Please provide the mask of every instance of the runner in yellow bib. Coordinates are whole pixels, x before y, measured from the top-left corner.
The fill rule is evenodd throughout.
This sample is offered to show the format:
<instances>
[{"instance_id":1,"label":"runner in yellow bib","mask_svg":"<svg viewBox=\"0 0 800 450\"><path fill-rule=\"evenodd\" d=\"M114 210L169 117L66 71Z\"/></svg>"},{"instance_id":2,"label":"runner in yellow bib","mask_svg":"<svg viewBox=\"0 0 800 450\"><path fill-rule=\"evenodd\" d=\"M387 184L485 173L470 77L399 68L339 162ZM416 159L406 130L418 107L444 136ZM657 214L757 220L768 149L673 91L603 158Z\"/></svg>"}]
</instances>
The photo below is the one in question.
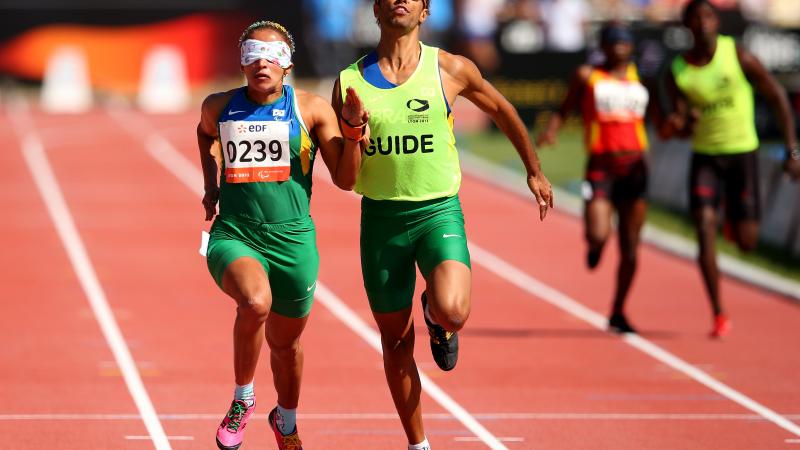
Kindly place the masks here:
<instances>
[{"instance_id":1,"label":"runner in yellow bib","mask_svg":"<svg viewBox=\"0 0 800 450\"><path fill-rule=\"evenodd\" d=\"M429 0L375 0L373 8L381 33L377 49L342 71L333 91L334 111L348 102L343 93L355 91L353 98L363 98L364 110L360 121L342 120L342 132L346 136L369 123L371 137L362 154L355 190L362 195L361 251L363 279L369 302L382 337L384 365L387 380L411 450L430 449L423 428L420 401L420 381L413 355L414 335L412 308L416 263L426 282L422 303L434 359L442 370L452 370L456 365L458 353L458 331L463 327L470 312L471 269L463 216L457 194L461 178L450 107L458 96L466 97L489 115L515 146L527 170L529 187L535 197L543 220L553 201L550 184L542 172L525 127L514 108L480 73L472 61L423 44L419 40L420 25L429 17Z\"/></svg>"},{"instance_id":2,"label":"runner in yellow bib","mask_svg":"<svg viewBox=\"0 0 800 450\"><path fill-rule=\"evenodd\" d=\"M760 211L759 186L756 151L759 143L754 120L753 85L772 104L783 132L787 157L784 169L796 180L800 175L800 151L797 146L794 121L785 92L754 55L737 45L731 37L718 35L719 19L715 10L708 0L692 0L684 7L683 22L694 36L694 46L684 54L675 59L667 76L667 87L674 111L663 124L661 131L662 138L677 135L692 137L693 155L689 180L690 208L697 232L700 251L698 260L714 314L711 337L720 337L728 333L731 325L720 299L715 243L719 219L717 210L724 199L727 228L742 251L752 251L757 245Z\"/></svg>"}]
</instances>

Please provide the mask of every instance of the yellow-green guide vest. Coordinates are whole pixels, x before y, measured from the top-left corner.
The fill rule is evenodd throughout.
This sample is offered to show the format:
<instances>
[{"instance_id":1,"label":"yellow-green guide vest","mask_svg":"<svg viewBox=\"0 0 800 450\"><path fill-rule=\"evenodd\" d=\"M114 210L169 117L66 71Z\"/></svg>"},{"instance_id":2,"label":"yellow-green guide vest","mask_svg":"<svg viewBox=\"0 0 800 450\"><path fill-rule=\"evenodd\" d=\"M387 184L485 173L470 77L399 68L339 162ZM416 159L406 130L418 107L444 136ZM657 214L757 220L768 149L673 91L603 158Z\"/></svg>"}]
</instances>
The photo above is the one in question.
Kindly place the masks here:
<instances>
[{"instance_id":1,"label":"yellow-green guide vest","mask_svg":"<svg viewBox=\"0 0 800 450\"><path fill-rule=\"evenodd\" d=\"M755 150L760 145L755 127L753 90L740 65L734 38L727 36L718 36L715 54L709 63L703 66L696 66L689 64L682 55L674 60L671 69L678 87L688 99L692 107L697 109L700 113L692 138L692 145L695 152L712 155L742 153Z\"/></svg>"},{"instance_id":2,"label":"yellow-green guide vest","mask_svg":"<svg viewBox=\"0 0 800 450\"><path fill-rule=\"evenodd\" d=\"M359 67L364 57L340 72L340 87L344 98L348 87L353 87L363 101L365 108L369 113L370 141L362 156L362 161L354 191L374 200L420 201L453 196L459 191L461 175L453 130L452 114L449 114L440 76L438 60L438 49L421 44L420 59L416 70L406 82L391 89L378 88L365 80Z\"/></svg>"}]
</instances>

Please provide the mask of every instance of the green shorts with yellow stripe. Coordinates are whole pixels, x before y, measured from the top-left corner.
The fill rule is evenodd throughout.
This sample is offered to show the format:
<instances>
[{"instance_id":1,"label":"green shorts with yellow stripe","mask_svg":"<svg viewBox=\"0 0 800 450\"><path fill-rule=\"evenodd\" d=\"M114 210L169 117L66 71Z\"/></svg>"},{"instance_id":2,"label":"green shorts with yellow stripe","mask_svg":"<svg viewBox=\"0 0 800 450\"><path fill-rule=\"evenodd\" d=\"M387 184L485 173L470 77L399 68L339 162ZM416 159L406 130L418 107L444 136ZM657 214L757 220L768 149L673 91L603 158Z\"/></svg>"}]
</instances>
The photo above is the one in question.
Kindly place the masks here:
<instances>
[{"instance_id":1,"label":"green shorts with yellow stripe","mask_svg":"<svg viewBox=\"0 0 800 450\"><path fill-rule=\"evenodd\" d=\"M395 312L411 306L416 282L415 263L424 277L428 276L437 265L448 260L458 261L471 268L470 258L464 224L464 219L458 195L426 201L401 201L362 199L361 234L361 251L362 273L365 287L372 311L383 313Z\"/></svg>"},{"instance_id":2,"label":"green shorts with yellow stripe","mask_svg":"<svg viewBox=\"0 0 800 450\"><path fill-rule=\"evenodd\" d=\"M305 317L311 310L319 268L319 257L317 249L315 228L311 216L284 223L262 223L250 221L241 217L225 216L217 216L211 229L207 253L207 263L210 273L221 288L223 275L228 265L238 258L249 257L259 261L267 274L272 295L272 305L271 310L283 316L294 318Z\"/></svg>"}]
</instances>

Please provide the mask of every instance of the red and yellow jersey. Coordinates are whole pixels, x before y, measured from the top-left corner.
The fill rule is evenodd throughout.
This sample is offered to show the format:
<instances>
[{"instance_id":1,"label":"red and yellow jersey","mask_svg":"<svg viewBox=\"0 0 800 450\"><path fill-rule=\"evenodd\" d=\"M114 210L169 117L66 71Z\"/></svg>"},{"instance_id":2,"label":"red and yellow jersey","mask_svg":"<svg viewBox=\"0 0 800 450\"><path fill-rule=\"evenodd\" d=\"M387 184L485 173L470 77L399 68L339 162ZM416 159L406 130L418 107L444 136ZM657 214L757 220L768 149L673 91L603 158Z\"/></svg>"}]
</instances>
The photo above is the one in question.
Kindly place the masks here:
<instances>
[{"instance_id":1,"label":"red and yellow jersey","mask_svg":"<svg viewBox=\"0 0 800 450\"><path fill-rule=\"evenodd\" d=\"M588 80L582 106L582 110L585 124L585 137L587 150L593 154L598 154L622 151L645 151L648 145L644 122L644 118L649 98L648 90L641 84L635 65L630 63L624 78L618 78L598 67L593 68Z\"/></svg>"}]
</instances>

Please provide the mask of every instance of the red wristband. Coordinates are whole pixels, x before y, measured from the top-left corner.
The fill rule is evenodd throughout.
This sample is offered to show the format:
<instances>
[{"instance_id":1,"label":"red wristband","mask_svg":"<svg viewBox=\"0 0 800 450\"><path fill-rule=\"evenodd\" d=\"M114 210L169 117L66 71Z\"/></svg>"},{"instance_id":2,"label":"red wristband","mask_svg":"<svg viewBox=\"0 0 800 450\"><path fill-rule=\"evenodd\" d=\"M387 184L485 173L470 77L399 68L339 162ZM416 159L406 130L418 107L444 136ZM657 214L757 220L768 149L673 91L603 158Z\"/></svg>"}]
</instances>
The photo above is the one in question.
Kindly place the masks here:
<instances>
[{"instance_id":1,"label":"red wristband","mask_svg":"<svg viewBox=\"0 0 800 450\"><path fill-rule=\"evenodd\" d=\"M340 124L342 131L343 136L347 139L357 141L361 140L364 136L367 124L366 122L359 126L355 127L349 124L345 119L341 118L340 120Z\"/></svg>"}]
</instances>

